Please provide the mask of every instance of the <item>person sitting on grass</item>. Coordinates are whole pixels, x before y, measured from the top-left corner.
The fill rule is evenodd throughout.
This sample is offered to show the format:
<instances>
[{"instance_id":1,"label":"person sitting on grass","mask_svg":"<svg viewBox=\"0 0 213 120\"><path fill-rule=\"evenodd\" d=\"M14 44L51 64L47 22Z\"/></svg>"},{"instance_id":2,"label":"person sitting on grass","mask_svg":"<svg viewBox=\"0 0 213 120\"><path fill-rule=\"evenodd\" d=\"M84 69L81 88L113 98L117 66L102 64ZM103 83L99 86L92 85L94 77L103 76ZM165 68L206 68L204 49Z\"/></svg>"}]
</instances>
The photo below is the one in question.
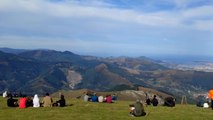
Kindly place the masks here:
<instances>
[{"instance_id":1,"label":"person sitting on grass","mask_svg":"<svg viewBox=\"0 0 213 120\"><path fill-rule=\"evenodd\" d=\"M7 106L10 107L18 107L19 105L18 104L18 100L17 99L13 99L13 96L11 95L10 95L8 100L7 98Z\"/></svg>"},{"instance_id":2,"label":"person sitting on grass","mask_svg":"<svg viewBox=\"0 0 213 120\"><path fill-rule=\"evenodd\" d=\"M6 98L8 95L6 90L3 94L3 98Z\"/></svg>"},{"instance_id":3,"label":"person sitting on grass","mask_svg":"<svg viewBox=\"0 0 213 120\"><path fill-rule=\"evenodd\" d=\"M19 108L21 108L22 109L27 107L26 102L27 104L27 99L25 95L24 94L22 98L20 98L19 103Z\"/></svg>"},{"instance_id":4,"label":"person sitting on grass","mask_svg":"<svg viewBox=\"0 0 213 120\"><path fill-rule=\"evenodd\" d=\"M130 105L130 115L133 116L138 117L147 115L146 114L146 113L144 109L143 104L139 101L141 100L136 100L136 102L134 104Z\"/></svg>"},{"instance_id":5,"label":"person sitting on grass","mask_svg":"<svg viewBox=\"0 0 213 120\"><path fill-rule=\"evenodd\" d=\"M114 102L118 99L117 98L116 94L113 94L112 97L112 102Z\"/></svg>"},{"instance_id":6,"label":"person sitting on grass","mask_svg":"<svg viewBox=\"0 0 213 120\"><path fill-rule=\"evenodd\" d=\"M49 93L46 93L46 95L43 99L43 107L52 107L53 100L52 99L49 95Z\"/></svg>"},{"instance_id":7,"label":"person sitting on grass","mask_svg":"<svg viewBox=\"0 0 213 120\"><path fill-rule=\"evenodd\" d=\"M153 106L157 106L158 105L158 101L156 97L156 96L155 94L151 102L153 105Z\"/></svg>"},{"instance_id":8,"label":"person sitting on grass","mask_svg":"<svg viewBox=\"0 0 213 120\"><path fill-rule=\"evenodd\" d=\"M64 95L59 96L61 97L60 100L56 101L56 103L53 103L53 106L65 107L66 106L66 102L64 96Z\"/></svg>"},{"instance_id":9,"label":"person sitting on grass","mask_svg":"<svg viewBox=\"0 0 213 120\"><path fill-rule=\"evenodd\" d=\"M95 92L91 98L93 103L94 102L98 102L98 98Z\"/></svg>"},{"instance_id":10,"label":"person sitting on grass","mask_svg":"<svg viewBox=\"0 0 213 120\"><path fill-rule=\"evenodd\" d=\"M112 99L111 95L107 95L106 98L106 103L112 103Z\"/></svg>"},{"instance_id":11,"label":"person sitting on grass","mask_svg":"<svg viewBox=\"0 0 213 120\"><path fill-rule=\"evenodd\" d=\"M27 98L26 106L29 107L33 107L33 101L31 97L29 95Z\"/></svg>"},{"instance_id":12,"label":"person sitting on grass","mask_svg":"<svg viewBox=\"0 0 213 120\"><path fill-rule=\"evenodd\" d=\"M87 92L84 96L84 101L87 102L89 101L90 97L88 93Z\"/></svg>"},{"instance_id":13,"label":"person sitting on grass","mask_svg":"<svg viewBox=\"0 0 213 120\"><path fill-rule=\"evenodd\" d=\"M150 98L147 98L146 101L146 105L151 105L151 102Z\"/></svg>"},{"instance_id":14,"label":"person sitting on grass","mask_svg":"<svg viewBox=\"0 0 213 120\"><path fill-rule=\"evenodd\" d=\"M104 103L104 97L102 95L98 97L98 102L102 103L103 101Z\"/></svg>"},{"instance_id":15,"label":"person sitting on grass","mask_svg":"<svg viewBox=\"0 0 213 120\"><path fill-rule=\"evenodd\" d=\"M164 106L173 107L175 107L175 98L171 97L166 97L168 98L165 98L164 102Z\"/></svg>"},{"instance_id":16,"label":"person sitting on grass","mask_svg":"<svg viewBox=\"0 0 213 120\"><path fill-rule=\"evenodd\" d=\"M33 107L38 108L36 107L40 107L40 101L37 94L35 94L33 100Z\"/></svg>"}]
</instances>

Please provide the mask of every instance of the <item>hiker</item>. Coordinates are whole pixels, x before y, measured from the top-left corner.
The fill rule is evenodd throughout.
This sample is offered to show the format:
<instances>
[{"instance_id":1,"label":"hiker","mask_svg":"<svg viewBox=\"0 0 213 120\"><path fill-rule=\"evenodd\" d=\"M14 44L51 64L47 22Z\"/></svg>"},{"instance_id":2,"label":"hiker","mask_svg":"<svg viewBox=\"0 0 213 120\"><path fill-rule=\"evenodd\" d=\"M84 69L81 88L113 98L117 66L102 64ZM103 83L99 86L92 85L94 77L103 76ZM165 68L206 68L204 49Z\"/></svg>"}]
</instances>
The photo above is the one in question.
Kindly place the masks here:
<instances>
[{"instance_id":1,"label":"hiker","mask_svg":"<svg viewBox=\"0 0 213 120\"><path fill-rule=\"evenodd\" d=\"M56 106L63 107L65 107L66 103L64 96L65 95L61 95L60 98L60 100L56 101Z\"/></svg>"},{"instance_id":2,"label":"hiker","mask_svg":"<svg viewBox=\"0 0 213 120\"><path fill-rule=\"evenodd\" d=\"M52 99L49 95L49 93L46 93L46 95L43 99L43 107L52 107L53 100Z\"/></svg>"},{"instance_id":3,"label":"hiker","mask_svg":"<svg viewBox=\"0 0 213 120\"><path fill-rule=\"evenodd\" d=\"M19 108L21 108L22 109L27 107L26 102L27 104L27 99L25 95L21 98L20 97L19 104Z\"/></svg>"},{"instance_id":4,"label":"hiker","mask_svg":"<svg viewBox=\"0 0 213 120\"><path fill-rule=\"evenodd\" d=\"M130 105L130 115L133 116L138 117L147 115L146 114L146 113L144 109L143 104L139 101L141 100L136 100L136 102L134 104Z\"/></svg>"},{"instance_id":5,"label":"hiker","mask_svg":"<svg viewBox=\"0 0 213 120\"><path fill-rule=\"evenodd\" d=\"M151 102L150 98L147 98L146 101L146 105L151 105Z\"/></svg>"},{"instance_id":6,"label":"hiker","mask_svg":"<svg viewBox=\"0 0 213 120\"><path fill-rule=\"evenodd\" d=\"M155 94L151 102L153 105L153 106L157 106L158 105L158 101L156 97L156 96Z\"/></svg>"},{"instance_id":7,"label":"hiker","mask_svg":"<svg viewBox=\"0 0 213 120\"><path fill-rule=\"evenodd\" d=\"M211 100L211 105L210 105L213 111L213 87L210 91L209 89L208 96Z\"/></svg>"},{"instance_id":8,"label":"hiker","mask_svg":"<svg viewBox=\"0 0 213 120\"><path fill-rule=\"evenodd\" d=\"M11 95L10 95L8 100L7 98L7 106L10 107L18 107L18 100L17 99L13 99L13 96Z\"/></svg>"},{"instance_id":9,"label":"hiker","mask_svg":"<svg viewBox=\"0 0 213 120\"><path fill-rule=\"evenodd\" d=\"M29 107L33 107L33 101L31 97L29 95L27 98L26 106Z\"/></svg>"},{"instance_id":10,"label":"hiker","mask_svg":"<svg viewBox=\"0 0 213 120\"><path fill-rule=\"evenodd\" d=\"M104 97L103 96L99 96L98 98L98 102L102 103L103 101L104 103Z\"/></svg>"},{"instance_id":11,"label":"hiker","mask_svg":"<svg viewBox=\"0 0 213 120\"><path fill-rule=\"evenodd\" d=\"M164 106L173 107L175 106L175 99L172 97L167 97L166 99L165 97Z\"/></svg>"},{"instance_id":12,"label":"hiker","mask_svg":"<svg viewBox=\"0 0 213 120\"><path fill-rule=\"evenodd\" d=\"M8 97L7 96L7 91L5 91L2 96L4 98Z\"/></svg>"},{"instance_id":13,"label":"hiker","mask_svg":"<svg viewBox=\"0 0 213 120\"><path fill-rule=\"evenodd\" d=\"M90 97L87 92L84 96L84 101L87 102L89 101Z\"/></svg>"},{"instance_id":14,"label":"hiker","mask_svg":"<svg viewBox=\"0 0 213 120\"><path fill-rule=\"evenodd\" d=\"M37 94L35 94L33 100L33 107L38 108L36 107L40 107L40 101Z\"/></svg>"},{"instance_id":15,"label":"hiker","mask_svg":"<svg viewBox=\"0 0 213 120\"><path fill-rule=\"evenodd\" d=\"M117 98L116 94L113 94L112 97L112 102L114 102L118 99Z\"/></svg>"},{"instance_id":16,"label":"hiker","mask_svg":"<svg viewBox=\"0 0 213 120\"><path fill-rule=\"evenodd\" d=\"M112 103L112 99L111 95L107 95L106 98L106 103Z\"/></svg>"},{"instance_id":17,"label":"hiker","mask_svg":"<svg viewBox=\"0 0 213 120\"><path fill-rule=\"evenodd\" d=\"M94 94L91 98L93 103L94 102L98 102L98 96L97 98L96 93L94 93Z\"/></svg>"}]
</instances>

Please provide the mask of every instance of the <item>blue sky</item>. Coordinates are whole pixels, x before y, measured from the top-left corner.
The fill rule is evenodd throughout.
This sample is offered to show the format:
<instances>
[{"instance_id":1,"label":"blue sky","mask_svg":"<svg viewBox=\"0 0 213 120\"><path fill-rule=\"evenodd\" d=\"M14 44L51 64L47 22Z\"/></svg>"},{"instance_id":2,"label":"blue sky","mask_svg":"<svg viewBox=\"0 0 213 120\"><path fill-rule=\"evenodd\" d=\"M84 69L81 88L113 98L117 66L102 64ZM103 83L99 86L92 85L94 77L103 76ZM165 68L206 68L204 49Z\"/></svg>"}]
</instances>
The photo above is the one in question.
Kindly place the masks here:
<instances>
[{"instance_id":1,"label":"blue sky","mask_svg":"<svg viewBox=\"0 0 213 120\"><path fill-rule=\"evenodd\" d=\"M162 55L198 55L213 56L213 0L0 0L0 47L5 47L31 49L43 48L59 50L61 51L68 50L78 54L102 56L139 56Z\"/></svg>"}]
</instances>

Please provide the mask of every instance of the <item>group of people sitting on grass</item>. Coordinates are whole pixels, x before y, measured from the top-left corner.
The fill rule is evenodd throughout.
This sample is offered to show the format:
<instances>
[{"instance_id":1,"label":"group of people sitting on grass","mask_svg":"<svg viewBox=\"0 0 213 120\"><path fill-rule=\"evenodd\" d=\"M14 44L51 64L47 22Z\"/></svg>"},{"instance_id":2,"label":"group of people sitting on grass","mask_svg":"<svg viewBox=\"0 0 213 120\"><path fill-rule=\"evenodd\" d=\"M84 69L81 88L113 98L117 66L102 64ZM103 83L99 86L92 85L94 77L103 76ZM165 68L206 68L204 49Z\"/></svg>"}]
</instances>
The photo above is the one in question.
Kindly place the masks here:
<instances>
[{"instance_id":1,"label":"group of people sitting on grass","mask_svg":"<svg viewBox=\"0 0 213 120\"><path fill-rule=\"evenodd\" d=\"M145 116L146 114L145 109L144 111L144 107L142 101L141 102L138 98L134 104L130 104L129 106L130 110L130 112L129 112L131 116L140 117L141 116ZM152 103L153 106L157 106L158 104L158 100L156 95L154 95L152 100L151 101L148 97L146 100L146 105L151 105Z\"/></svg>"},{"instance_id":2,"label":"group of people sitting on grass","mask_svg":"<svg viewBox=\"0 0 213 120\"><path fill-rule=\"evenodd\" d=\"M175 98L170 96L168 98L167 96L164 100L164 106L173 107L175 106ZM156 95L154 95L152 99L147 98L146 101L146 105L151 105L152 104L154 106L158 106L159 103Z\"/></svg>"},{"instance_id":3,"label":"group of people sitting on grass","mask_svg":"<svg viewBox=\"0 0 213 120\"><path fill-rule=\"evenodd\" d=\"M41 107L47 107L58 106L62 107L66 106L66 102L63 94L62 96L61 94L60 98L61 99L55 102L53 102L53 100L49 95L49 93L46 93L46 95L41 102L37 94L35 94L33 99L30 98L32 97L28 97L24 95L22 96L21 97L18 101L18 99L14 99L12 95L9 95L7 101L8 108L9 107L17 107L21 108L34 107L36 108Z\"/></svg>"},{"instance_id":4,"label":"group of people sitting on grass","mask_svg":"<svg viewBox=\"0 0 213 120\"><path fill-rule=\"evenodd\" d=\"M129 106L130 108L130 112L128 113L132 116L138 117L143 116L147 115L146 114L145 109L144 111L144 107L142 101L140 101L139 99L137 100L136 101L134 104L130 104Z\"/></svg>"},{"instance_id":5,"label":"group of people sitting on grass","mask_svg":"<svg viewBox=\"0 0 213 120\"><path fill-rule=\"evenodd\" d=\"M144 107L142 101L141 102L138 98L134 104L130 104L129 106L130 110L130 115L133 116L137 117L141 116L145 116L146 114L146 113L144 109ZM175 106L175 99L172 97L166 97L164 101L164 106L173 107ZM156 95L154 95L151 101L148 97L146 100L146 105L151 105L151 103L154 107L158 106L159 103Z\"/></svg>"},{"instance_id":6,"label":"group of people sitting on grass","mask_svg":"<svg viewBox=\"0 0 213 120\"><path fill-rule=\"evenodd\" d=\"M197 104L196 102L197 107L210 108L213 110L213 88L209 90L207 94L201 94L198 96L197 97Z\"/></svg>"},{"instance_id":7,"label":"group of people sitting on grass","mask_svg":"<svg viewBox=\"0 0 213 120\"><path fill-rule=\"evenodd\" d=\"M86 101L97 102L104 103L102 102L108 103L112 103L116 101L117 99L117 97L114 93L111 97L111 95L106 95L105 97L101 95L99 96L98 97L96 93L91 94L91 95L88 93L87 92L84 96L83 100L84 98L84 101L88 102Z\"/></svg>"},{"instance_id":8,"label":"group of people sitting on grass","mask_svg":"<svg viewBox=\"0 0 213 120\"><path fill-rule=\"evenodd\" d=\"M157 100L156 96L155 94L152 100L149 99L151 98L147 98L146 101L146 105L151 105L152 103L153 106L157 106L158 104L158 98Z\"/></svg>"},{"instance_id":9,"label":"group of people sitting on grass","mask_svg":"<svg viewBox=\"0 0 213 120\"><path fill-rule=\"evenodd\" d=\"M64 96L65 95L60 95L60 100L53 102L53 100L49 95L49 93L46 93L45 97L44 97L41 102L37 94L35 94L33 99L24 95L18 100L19 99L14 99L12 95L6 96L8 97L7 102L8 107L17 107L21 108L34 107L47 107L58 106L62 107L66 106L66 102ZM111 95L106 95L104 98L102 95L98 96L97 95L96 93L88 94L90 93L85 93L84 97L84 101L99 102L113 103L113 102L117 100L117 96L115 94ZM131 116L139 117L140 116L145 116L146 114L142 101L141 102L138 98L135 103L129 105L130 111L131 112L129 112ZM149 105L158 106L158 102L159 103L156 95L154 95L152 99L147 98L145 102L146 102L146 105ZM165 101L164 105L167 106L173 107L175 106L175 102L173 97L169 97L165 99ZM5 97L4 93L3 96L4 97Z\"/></svg>"}]
</instances>

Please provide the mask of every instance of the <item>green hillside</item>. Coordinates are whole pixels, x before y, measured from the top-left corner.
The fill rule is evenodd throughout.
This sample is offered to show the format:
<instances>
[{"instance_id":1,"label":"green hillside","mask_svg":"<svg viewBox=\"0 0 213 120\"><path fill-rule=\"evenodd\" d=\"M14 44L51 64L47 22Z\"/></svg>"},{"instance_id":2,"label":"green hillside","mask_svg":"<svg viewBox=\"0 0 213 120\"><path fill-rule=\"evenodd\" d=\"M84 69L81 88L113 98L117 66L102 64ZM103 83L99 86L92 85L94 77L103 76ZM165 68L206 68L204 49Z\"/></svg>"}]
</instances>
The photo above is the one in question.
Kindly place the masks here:
<instances>
[{"instance_id":1,"label":"green hillside","mask_svg":"<svg viewBox=\"0 0 213 120\"><path fill-rule=\"evenodd\" d=\"M203 72L190 70L186 71L166 68L154 60L144 57L135 58L123 57L117 57L101 58L89 56L81 56L68 51L63 52L51 50L31 50L16 54L0 52L0 93L2 93L6 90L12 92L21 92L24 94L43 94L47 92L53 93L59 90L91 89L97 91L113 91L133 89L137 89L138 86L149 88L168 93L178 99L185 95L191 100L195 101L197 96L201 94L205 94L208 90L212 88L213 82L213 76L212 72Z\"/></svg>"},{"instance_id":2,"label":"green hillside","mask_svg":"<svg viewBox=\"0 0 213 120\"><path fill-rule=\"evenodd\" d=\"M3 120L211 120L213 115L213 110L209 109L199 108L194 105L176 105L178 106L172 108L168 107L161 106L157 107L153 107L151 106L145 107L145 111L149 114L144 117L137 117L139 118L132 117L128 115L129 110L128 105L132 103L133 102L121 101L116 101L118 102L112 104L102 103L97 103L85 102L81 100L77 99L67 99L67 104L71 106L69 106L62 108L57 107L49 108L29 108L25 109L13 108L8 108L6 105L6 100L1 97L0 100L0 118Z\"/></svg>"}]
</instances>

